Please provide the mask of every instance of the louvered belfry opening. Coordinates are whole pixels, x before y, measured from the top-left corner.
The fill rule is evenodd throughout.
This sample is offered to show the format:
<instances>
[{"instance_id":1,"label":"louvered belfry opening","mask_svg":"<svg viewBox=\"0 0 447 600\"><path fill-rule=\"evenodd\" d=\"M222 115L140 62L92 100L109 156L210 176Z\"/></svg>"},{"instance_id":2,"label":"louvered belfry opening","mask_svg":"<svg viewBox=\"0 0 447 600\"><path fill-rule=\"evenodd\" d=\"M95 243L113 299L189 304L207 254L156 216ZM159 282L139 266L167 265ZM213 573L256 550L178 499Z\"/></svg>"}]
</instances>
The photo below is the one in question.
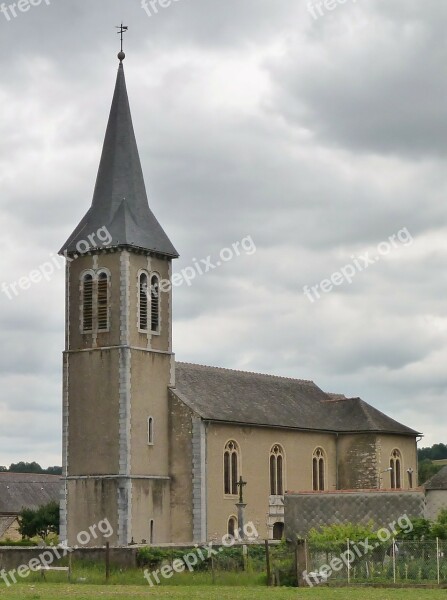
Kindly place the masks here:
<instances>
[{"instance_id":1,"label":"louvered belfry opening","mask_svg":"<svg viewBox=\"0 0 447 600\"><path fill-rule=\"evenodd\" d=\"M86 332L92 331L93 327L93 278L91 274L86 274L83 279L82 293L83 297L82 299L83 317L83 331Z\"/></svg>"},{"instance_id":2,"label":"louvered belfry opening","mask_svg":"<svg viewBox=\"0 0 447 600\"><path fill-rule=\"evenodd\" d=\"M151 279L151 331L157 333L159 332L160 322L160 308L159 285L159 279L157 275L153 275Z\"/></svg>"},{"instance_id":3,"label":"louvered belfry opening","mask_svg":"<svg viewBox=\"0 0 447 600\"><path fill-rule=\"evenodd\" d=\"M98 309L97 313L98 319L98 331L104 331L108 330L109 326L109 321L108 317L109 311L109 294L108 275L103 272L99 274L98 281L98 299L97 303Z\"/></svg>"},{"instance_id":4,"label":"louvered belfry opening","mask_svg":"<svg viewBox=\"0 0 447 600\"><path fill-rule=\"evenodd\" d=\"M148 327L148 277L146 273L141 273L139 281L139 329L142 331L147 331Z\"/></svg>"}]
</instances>

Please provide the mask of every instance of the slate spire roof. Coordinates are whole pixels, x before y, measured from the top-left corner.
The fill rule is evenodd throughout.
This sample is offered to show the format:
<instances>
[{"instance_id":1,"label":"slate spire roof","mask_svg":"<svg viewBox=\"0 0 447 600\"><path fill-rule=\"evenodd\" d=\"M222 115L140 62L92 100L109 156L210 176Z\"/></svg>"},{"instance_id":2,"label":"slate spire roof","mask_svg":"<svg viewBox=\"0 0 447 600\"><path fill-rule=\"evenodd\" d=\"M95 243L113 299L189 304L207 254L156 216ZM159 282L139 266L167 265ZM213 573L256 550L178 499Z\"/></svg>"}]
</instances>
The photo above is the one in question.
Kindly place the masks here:
<instances>
[{"instance_id":1,"label":"slate spire roof","mask_svg":"<svg viewBox=\"0 0 447 600\"><path fill-rule=\"evenodd\" d=\"M91 207L60 251L67 254L76 254L78 242L88 242L89 236L105 226L113 239L109 247L130 247L174 258L178 257L178 253L150 209L131 116L122 60L119 66L114 95L105 137L104 144Z\"/></svg>"},{"instance_id":2,"label":"slate spire roof","mask_svg":"<svg viewBox=\"0 0 447 600\"><path fill-rule=\"evenodd\" d=\"M359 398L346 398L341 395L330 395L321 390L314 382L310 381L176 362L175 388L170 391L201 418L210 421L279 428L340 433L387 433L407 435L413 437L418 433L384 414Z\"/></svg>"}]
</instances>

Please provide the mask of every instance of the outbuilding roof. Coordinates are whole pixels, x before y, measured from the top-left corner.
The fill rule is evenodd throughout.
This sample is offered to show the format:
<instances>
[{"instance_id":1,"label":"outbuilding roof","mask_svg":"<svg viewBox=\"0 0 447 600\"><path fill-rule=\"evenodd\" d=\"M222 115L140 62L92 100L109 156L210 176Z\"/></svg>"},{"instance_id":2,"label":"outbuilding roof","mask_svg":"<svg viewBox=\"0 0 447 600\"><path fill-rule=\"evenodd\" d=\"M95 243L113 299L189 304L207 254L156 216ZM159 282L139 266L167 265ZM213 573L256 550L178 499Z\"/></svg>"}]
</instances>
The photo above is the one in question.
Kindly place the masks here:
<instances>
[{"instance_id":1,"label":"outbuilding roof","mask_svg":"<svg viewBox=\"0 0 447 600\"><path fill-rule=\"evenodd\" d=\"M60 498L61 486L61 477L58 475L36 474L0 473L0 515L18 515L25 507L34 510L53 501L58 502Z\"/></svg>"},{"instance_id":2,"label":"outbuilding roof","mask_svg":"<svg viewBox=\"0 0 447 600\"><path fill-rule=\"evenodd\" d=\"M430 479L423 485L426 490L447 490L447 466L444 466L441 470Z\"/></svg>"},{"instance_id":3,"label":"outbuilding roof","mask_svg":"<svg viewBox=\"0 0 447 600\"><path fill-rule=\"evenodd\" d=\"M346 432L380 432L416 436L417 432L392 419L359 398L345 398L340 395L328 395L311 381L183 363L176 363L176 387L171 391L193 411L204 420L251 425L315 431Z\"/></svg>"}]
</instances>

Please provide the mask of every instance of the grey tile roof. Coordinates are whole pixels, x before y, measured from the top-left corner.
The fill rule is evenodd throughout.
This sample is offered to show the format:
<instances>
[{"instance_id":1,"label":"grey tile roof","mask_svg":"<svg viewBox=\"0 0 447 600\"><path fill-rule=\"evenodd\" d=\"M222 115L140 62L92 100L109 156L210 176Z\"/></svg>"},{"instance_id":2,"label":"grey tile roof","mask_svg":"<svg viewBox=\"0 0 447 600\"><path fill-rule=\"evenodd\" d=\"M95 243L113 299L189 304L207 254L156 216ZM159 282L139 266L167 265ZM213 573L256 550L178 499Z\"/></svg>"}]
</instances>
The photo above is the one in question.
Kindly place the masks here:
<instances>
[{"instance_id":1,"label":"grey tile roof","mask_svg":"<svg viewBox=\"0 0 447 600\"><path fill-rule=\"evenodd\" d=\"M395 433L414 436L418 433L388 417L359 398L349 399L335 399L326 394L313 381L308 381L184 363L176 363L176 387L171 391L199 416L206 420L318 431L351 432L372 432Z\"/></svg>"},{"instance_id":2,"label":"grey tile roof","mask_svg":"<svg viewBox=\"0 0 447 600\"><path fill-rule=\"evenodd\" d=\"M69 254L76 254L78 242L89 242L89 236L105 226L112 237L109 247L130 247L172 257L178 257L177 252L159 223L149 208L146 190L132 121L123 66L121 62L118 72L115 90L91 207L60 251Z\"/></svg>"},{"instance_id":3,"label":"grey tile roof","mask_svg":"<svg viewBox=\"0 0 447 600\"><path fill-rule=\"evenodd\" d=\"M19 514L23 508L28 508L35 509L52 501L59 501L61 488L61 477L57 475L34 474L0 473L0 515L8 515Z\"/></svg>"},{"instance_id":4,"label":"grey tile roof","mask_svg":"<svg viewBox=\"0 0 447 600\"><path fill-rule=\"evenodd\" d=\"M427 490L447 490L447 466L444 466L441 470L424 484L424 488Z\"/></svg>"},{"instance_id":5,"label":"grey tile roof","mask_svg":"<svg viewBox=\"0 0 447 600\"><path fill-rule=\"evenodd\" d=\"M12 516L4 517L0 516L0 541L12 524L13 524L17 517L16 516Z\"/></svg>"}]
</instances>

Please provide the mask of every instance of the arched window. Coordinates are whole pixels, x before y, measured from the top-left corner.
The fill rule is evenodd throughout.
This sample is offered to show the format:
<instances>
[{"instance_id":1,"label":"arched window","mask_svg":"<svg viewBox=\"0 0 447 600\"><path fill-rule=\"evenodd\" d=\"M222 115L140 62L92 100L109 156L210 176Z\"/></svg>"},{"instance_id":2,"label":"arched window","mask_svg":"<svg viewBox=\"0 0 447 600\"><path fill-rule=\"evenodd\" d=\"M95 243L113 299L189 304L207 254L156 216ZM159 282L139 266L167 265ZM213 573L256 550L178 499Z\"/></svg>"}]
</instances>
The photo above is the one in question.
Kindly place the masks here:
<instances>
[{"instance_id":1,"label":"arched window","mask_svg":"<svg viewBox=\"0 0 447 600\"><path fill-rule=\"evenodd\" d=\"M276 540L282 540L284 535L284 523L282 522L276 522L273 527L273 539Z\"/></svg>"},{"instance_id":2,"label":"arched window","mask_svg":"<svg viewBox=\"0 0 447 600\"><path fill-rule=\"evenodd\" d=\"M323 448L317 448L313 454L313 491L323 491L325 488L325 454Z\"/></svg>"},{"instance_id":3,"label":"arched window","mask_svg":"<svg viewBox=\"0 0 447 600\"><path fill-rule=\"evenodd\" d=\"M233 538L235 538L237 533L237 518L234 516L230 516L228 520L227 531L228 535L232 537Z\"/></svg>"},{"instance_id":4,"label":"arched window","mask_svg":"<svg viewBox=\"0 0 447 600\"><path fill-rule=\"evenodd\" d=\"M154 521L152 518L150 521L150 534L149 538L150 540L150 544L153 544L154 542Z\"/></svg>"},{"instance_id":5,"label":"arched window","mask_svg":"<svg viewBox=\"0 0 447 600\"><path fill-rule=\"evenodd\" d=\"M109 279L107 273L101 271L98 277L97 320L98 318L98 331L107 331L109 328Z\"/></svg>"},{"instance_id":6,"label":"arched window","mask_svg":"<svg viewBox=\"0 0 447 600\"><path fill-rule=\"evenodd\" d=\"M394 449L391 455L390 462L391 489L401 489L401 479L402 457L400 452L398 449Z\"/></svg>"},{"instance_id":7,"label":"arched window","mask_svg":"<svg viewBox=\"0 0 447 600\"><path fill-rule=\"evenodd\" d=\"M271 449L270 456L270 491L271 495L284 495L284 453L282 448L280 445L276 445Z\"/></svg>"},{"instance_id":8,"label":"arched window","mask_svg":"<svg viewBox=\"0 0 447 600\"><path fill-rule=\"evenodd\" d=\"M147 331L148 327L148 277L147 273L142 272L139 276L139 329L142 331Z\"/></svg>"},{"instance_id":9,"label":"arched window","mask_svg":"<svg viewBox=\"0 0 447 600\"><path fill-rule=\"evenodd\" d=\"M225 445L224 456L224 493L227 495L237 495L238 491L237 485L238 481L238 467L239 457L238 446L235 441L230 441Z\"/></svg>"},{"instance_id":10,"label":"arched window","mask_svg":"<svg viewBox=\"0 0 447 600\"><path fill-rule=\"evenodd\" d=\"M153 417L148 417L148 445L154 445L154 421Z\"/></svg>"},{"instance_id":11,"label":"arched window","mask_svg":"<svg viewBox=\"0 0 447 600\"><path fill-rule=\"evenodd\" d=\"M83 332L91 332L93 329L93 276L90 274L85 274L82 279L82 326Z\"/></svg>"},{"instance_id":12,"label":"arched window","mask_svg":"<svg viewBox=\"0 0 447 600\"><path fill-rule=\"evenodd\" d=\"M151 277L151 332L155 333L159 333L160 327L160 305L159 282L159 278L156 274Z\"/></svg>"}]
</instances>

